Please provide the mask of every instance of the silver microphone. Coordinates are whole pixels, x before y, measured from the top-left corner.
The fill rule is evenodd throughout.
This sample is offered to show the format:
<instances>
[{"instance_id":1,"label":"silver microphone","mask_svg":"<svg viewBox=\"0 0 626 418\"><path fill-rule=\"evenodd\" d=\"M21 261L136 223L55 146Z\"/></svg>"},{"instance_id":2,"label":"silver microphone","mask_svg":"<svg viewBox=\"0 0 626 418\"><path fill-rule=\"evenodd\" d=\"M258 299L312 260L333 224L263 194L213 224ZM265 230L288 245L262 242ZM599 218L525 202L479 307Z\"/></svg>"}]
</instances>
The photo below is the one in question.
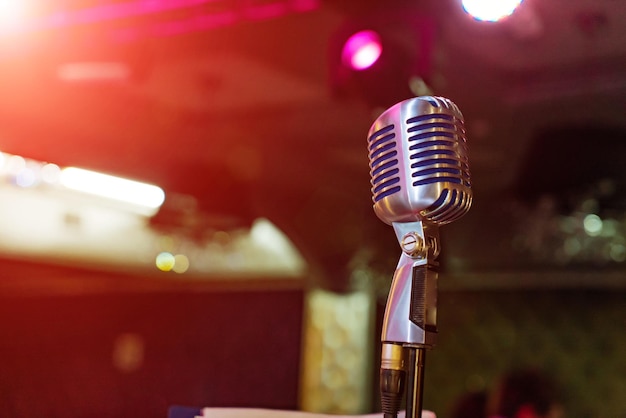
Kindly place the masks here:
<instances>
[{"instance_id":1,"label":"silver microphone","mask_svg":"<svg viewBox=\"0 0 626 418\"><path fill-rule=\"evenodd\" d=\"M374 209L379 218L387 224L425 220L441 225L454 221L468 212L472 201L472 196L464 120L459 108L447 98L424 96L406 100L391 107L378 117L368 132L370 169Z\"/></svg>"},{"instance_id":2,"label":"silver microphone","mask_svg":"<svg viewBox=\"0 0 626 418\"><path fill-rule=\"evenodd\" d=\"M439 244L438 226L457 220L469 211L472 201L472 193L466 139L463 116L457 106L447 98L424 96L402 101L382 113L373 124L368 133L368 144L373 206L376 214L384 223L392 225L402 250L401 257L395 272L386 306L382 329L381 378L381 392L384 417L396 417L402 397L406 391L406 416L412 418L421 416L424 368L424 349L434 346L436 334L437 289Z\"/></svg>"}]
</instances>

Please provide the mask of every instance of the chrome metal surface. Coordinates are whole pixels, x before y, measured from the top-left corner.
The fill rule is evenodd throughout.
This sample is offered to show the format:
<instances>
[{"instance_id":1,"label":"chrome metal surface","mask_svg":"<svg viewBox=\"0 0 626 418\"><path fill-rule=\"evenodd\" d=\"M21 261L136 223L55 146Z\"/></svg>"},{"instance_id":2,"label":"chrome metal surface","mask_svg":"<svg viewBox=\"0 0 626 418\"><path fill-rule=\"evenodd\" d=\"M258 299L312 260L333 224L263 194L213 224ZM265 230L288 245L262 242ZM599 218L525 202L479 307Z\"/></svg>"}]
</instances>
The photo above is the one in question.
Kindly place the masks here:
<instances>
[{"instance_id":1,"label":"chrome metal surface","mask_svg":"<svg viewBox=\"0 0 626 418\"><path fill-rule=\"evenodd\" d=\"M385 341L428 346L434 345L436 341L436 330L437 283L438 277L437 273L432 267L436 267L436 261L434 257L429 256L425 258L414 258L403 252L396 268L386 306L382 328L381 341ZM414 268L431 266L427 270L425 288L426 294L420 296L424 299L425 317L425 323L429 326L428 330L419 326L411 321L412 289ZM425 242L438 241L438 227L420 222L411 223L394 223L393 226L399 241L410 232L418 236ZM431 254L430 247L427 252Z\"/></svg>"},{"instance_id":2,"label":"chrome metal surface","mask_svg":"<svg viewBox=\"0 0 626 418\"><path fill-rule=\"evenodd\" d=\"M368 144L374 212L384 223L417 221L425 219L438 224L446 224L463 216L471 206L472 196L466 137L463 117L457 106L448 99L431 96L423 96L403 101L391 107L377 118L368 134Z\"/></svg>"}]
</instances>

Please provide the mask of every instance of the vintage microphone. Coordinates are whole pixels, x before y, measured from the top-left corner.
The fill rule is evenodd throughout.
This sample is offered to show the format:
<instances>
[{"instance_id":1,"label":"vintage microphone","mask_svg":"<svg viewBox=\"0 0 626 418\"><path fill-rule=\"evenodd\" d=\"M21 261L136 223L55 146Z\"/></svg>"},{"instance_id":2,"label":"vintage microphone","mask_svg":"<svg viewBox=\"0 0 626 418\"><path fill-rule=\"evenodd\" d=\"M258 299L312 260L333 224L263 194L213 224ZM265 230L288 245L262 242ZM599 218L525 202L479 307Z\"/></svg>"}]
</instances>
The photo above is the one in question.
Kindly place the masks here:
<instances>
[{"instance_id":1,"label":"vintage microphone","mask_svg":"<svg viewBox=\"0 0 626 418\"><path fill-rule=\"evenodd\" d=\"M374 122L368 133L369 160L374 211L382 221L393 226L402 253L393 278L384 316L381 339L382 343L380 380L382 408L385 418L395 418L401 407L401 399L405 396L407 418L421 417L425 350L434 346L437 332L437 301L438 257L440 250L438 227L455 220L467 213L472 203L472 194L463 116L456 105L448 99L431 96L423 96L402 101L383 112Z\"/></svg>"}]
</instances>

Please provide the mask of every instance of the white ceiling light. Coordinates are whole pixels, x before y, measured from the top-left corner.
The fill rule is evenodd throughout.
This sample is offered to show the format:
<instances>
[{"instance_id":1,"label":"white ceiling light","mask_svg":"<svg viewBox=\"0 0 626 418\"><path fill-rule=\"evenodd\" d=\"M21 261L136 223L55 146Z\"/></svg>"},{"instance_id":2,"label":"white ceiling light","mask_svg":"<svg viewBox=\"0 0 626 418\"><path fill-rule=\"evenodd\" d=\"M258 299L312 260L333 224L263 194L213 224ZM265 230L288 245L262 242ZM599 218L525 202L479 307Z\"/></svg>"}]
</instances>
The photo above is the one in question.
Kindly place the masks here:
<instances>
[{"instance_id":1,"label":"white ceiling light","mask_svg":"<svg viewBox=\"0 0 626 418\"><path fill-rule=\"evenodd\" d=\"M465 11L477 20L494 22L504 18L512 14L517 7L521 4L523 0L462 0L462 4Z\"/></svg>"},{"instance_id":2,"label":"white ceiling light","mask_svg":"<svg viewBox=\"0 0 626 418\"><path fill-rule=\"evenodd\" d=\"M61 184L70 189L93 195L115 200L137 206L146 209L155 213L165 200L165 193L160 187L153 185L74 167L67 167L62 170L59 179Z\"/></svg>"}]
</instances>

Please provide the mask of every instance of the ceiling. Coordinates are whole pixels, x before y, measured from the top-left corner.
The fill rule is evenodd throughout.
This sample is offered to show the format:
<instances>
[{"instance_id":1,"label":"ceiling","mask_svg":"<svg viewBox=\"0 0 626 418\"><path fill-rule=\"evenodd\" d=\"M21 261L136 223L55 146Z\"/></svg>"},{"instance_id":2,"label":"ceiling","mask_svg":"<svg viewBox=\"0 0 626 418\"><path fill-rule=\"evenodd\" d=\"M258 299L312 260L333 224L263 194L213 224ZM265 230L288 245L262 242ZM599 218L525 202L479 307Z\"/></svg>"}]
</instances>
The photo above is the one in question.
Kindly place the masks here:
<instances>
[{"instance_id":1,"label":"ceiling","mask_svg":"<svg viewBox=\"0 0 626 418\"><path fill-rule=\"evenodd\" d=\"M498 24L473 21L465 15L456 1L342 1L338 0L214 1L185 1L169 2L72 0L47 3L48 10L37 10L38 20L28 30L0 32L0 150L63 165L74 165L160 184L168 194L169 213L177 213L177 195L194 195L203 221L198 227L213 229L237 227L258 216L266 216L282 227L319 270L322 282L337 289L345 286L349 261L363 248L373 248L373 257L392 258L397 254L392 231L372 215L365 135L379 110L409 96L405 75L420 75L435 93L457 102L466 118L476 208L454 232L483 230L494 202L517 188L537 131L544 127L607 126L626 129L626 4L619 0L527 0L511 18ZM368 80L364 90L337 84L333 53L343 32L360 25L375 26L396 42L397 48L421 56L409 74L399 63L382 78ZM126 64L133 74L125 81L71 82L61 80L57 74L63 64L89 61L114 61ZM588 139L558 152L568 154L594 144ZM178 222L174 217L160 216L163 224ZM374 103L370 94L383 92Z\"/></svg>"}]
</instances>

